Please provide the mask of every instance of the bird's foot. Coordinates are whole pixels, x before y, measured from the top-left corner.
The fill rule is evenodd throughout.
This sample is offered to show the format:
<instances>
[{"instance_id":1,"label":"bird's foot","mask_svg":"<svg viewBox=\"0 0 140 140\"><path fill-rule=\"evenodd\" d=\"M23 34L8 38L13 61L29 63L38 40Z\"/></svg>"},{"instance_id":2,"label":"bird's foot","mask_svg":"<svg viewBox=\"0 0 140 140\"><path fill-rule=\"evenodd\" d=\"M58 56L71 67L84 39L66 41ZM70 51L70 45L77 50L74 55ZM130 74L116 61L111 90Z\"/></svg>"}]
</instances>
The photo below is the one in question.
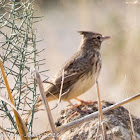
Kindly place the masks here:
<instances>
[{"instance_id":1,"label":"bird's foot","mask_svg":"<svg viewBox=\"0 0 140 140\"><path fill-rule=\"evenodd\" d=\"M85 109L81 109L80 107L82 104L82 102L80 102L80 103L75 105L73 104L69 101L70 105L71 105L73 110L74 110L74 114L70 115L73 117L76 115L78 115L78 113L82 115L89 114L92 112L90 111ZM95 102L94 101L94 103L95 103ZM93 103L92 102L92 104L93 104Z\"/></svg>"},{"instance_id":2,"label":"bird's foot","mask_svg":"<svg viewBox=\"0 0 140 140\"><path fill-rule=\"evenodd\" d=\"M91 111L87 110L83 110L77 107L77 105L70 104L72 105L73 112L74 111L68 118L68 120L69 120L77 116L78 115L83 115L93 113Z\"/></svg>"},{"instance_id":3,"label":"bird's foot","mask_svg":"<svg viewBox=\"0 0 140 140\"><path fill-rule=\"evenodd\" d=\"M75 117L79 114L82 115L83 113L83 116L86 112L80 109L75 106L72 106L72 109L75 111L68 117L68 121L69 120Z\"/></svg>"},{"instance_id":4,"label":"bird's foot","mask_svg":"<svg viewBox=\"0 0 140 140\"><path fill-rule=\"evenodd\" d=\"M69 100L70 105L71 105L73 110L76 112L82 113L83 111L82 110L78 108L81 104L77 104L79 105L75 104L77 105L72 104Z\"/></svg>"},{"instance_id":5,"label":"bird's foot","mask_svg":"<svg viewBox=\"0 0 140 140\"><path fill-rule=\"evenodd\" d=\"M74 99L80 102L80 103L76 105L77 107L83 104L88 105L92 105L98 102L96 101L85 101L78 98L76 98Z\"/></svg>"}]
</instances>

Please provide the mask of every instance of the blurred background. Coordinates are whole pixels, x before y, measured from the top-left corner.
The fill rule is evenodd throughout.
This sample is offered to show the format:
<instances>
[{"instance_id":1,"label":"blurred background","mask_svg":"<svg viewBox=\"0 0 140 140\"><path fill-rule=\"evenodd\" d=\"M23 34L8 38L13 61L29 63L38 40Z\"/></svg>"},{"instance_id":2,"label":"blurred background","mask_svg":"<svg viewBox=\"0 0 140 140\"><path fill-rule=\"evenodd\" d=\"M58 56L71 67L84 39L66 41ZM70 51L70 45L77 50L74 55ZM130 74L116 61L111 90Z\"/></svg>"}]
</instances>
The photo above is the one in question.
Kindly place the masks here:
<instances>
[{"instance_id":1,"label":"blurred background","mask_svg":"<svg viewBox=\"0 0 140 140\"><path fill-rule=\"evenodd\" d=\"M74 54L77 50L80 44L82 37L76 32L81 30L98 32L102 34L111 36L111 39L103 43L101 52L102 54L103 65L99 80L101 96L102 100L118 102L128 97L140 92L140 13L140 3L135 1L109 0L73 0L69 1L63 0L41 0L37 1L35 6L38 10L37 15L43 15L44 17L41 22L37 23L37 39L45 39L36 46L47 49L42 53L41 57L46 59L46 63L45 68L50 70L45 74L51 78L52 78L64 62ZM131 113L135 115L140 117L140 109L139 111L140 101L138 100L125 105L126 108L130 108ZM79 98L86 100L97 100L96 87L95 85L94 87L80 97ZM54 116L57 116L60 109L66 105L66 103L62 102L57 109L53 110ZM37 125L39 120L41 124L46 123L46 118L45 114L40 117L36 121L35 125ZM57 103L57 101L49 103L52 106ZM45 125L40 128L44 129Z\"/></svg>"},{"instance_id":2,"label":"blurred background","mask_svg":"<svg viewBox=\"0 0 140 140\"><path fill-rule=\"evenodd\" d=\"M42 79L45 79L48 75L50 81L53 77L66 60L70 58L77 50L81 42L82 36L76 32L81 30L97 32L106 35L111 36L111 38L102 44L102 49L101 51L103 64L101 73L99 78L99 82L101 97L101 99L113 102L120 102L128 97L140 92L140 13L140 1L136 0L40 0L35 2L35 9L37 9L36 16L43 16L42 20L35 25L37 40L44 40L36 44L39 50L46 48L39 57L43 59L44 57L46 60L46 64L39 68L41 69L39 70L48 69L49 71L41 75ZM45 112L39 112L35 114L34 127L34 133L40 134L39 133L49 129L47 117ZM131 114L140 117L140 100L137 100L123 106L130 109ZM97 101L96 85L87 92L79 97L79 99ZM62 101L58 107L51 112L53 112L54 122L61 109L65 107L68 103ZM58 101L54 101L49 103L51 107L54 107L57 102ZM48 86L45 83L44 86ZM76 102L73 100L74 104Z\"/></svg>"},{"instance_id":3,"label":"blurred background","mask_svg":"<svg viewBox=\"0 0 140 140\"><path fill-rule=\"evenodd\" d=\"M43 15L44 17L41 22L37 23L37 39L45 39L36 46L47 49L43 52L41 57L46 58L46 63L45 68L50 70L45 74L51 78L52 78L64 62L74 54L77 50L80 44L81 40L81 36L76 32L81 30L88 31L92 31L111 36L111 39L103 43L101 52L102 54L103 65L99 80L101 96L102 100L118 102L128 97L140 92L140 13L140 4L138 1L110 0L69 0L71 1L63 0L41 0L36 2L36 9L38 9L38 15ZM140 109L139 111L140 101L138 100L125 105L126 108L130 108L131 113L135 115L140 117ZM90 90L79 98L86 100L97 100L96 87L95 86ZM66 104L63 101L58 108L53 112L56 117L61 107ZM41 124L46 123L46 117L42 115L41 119L39 119ZM50 103L52 105L56 104L57 101ZM40 128L44 129L45 125ZM36 126L38 123L35 123Z\"/></svg>"}]
</instances>

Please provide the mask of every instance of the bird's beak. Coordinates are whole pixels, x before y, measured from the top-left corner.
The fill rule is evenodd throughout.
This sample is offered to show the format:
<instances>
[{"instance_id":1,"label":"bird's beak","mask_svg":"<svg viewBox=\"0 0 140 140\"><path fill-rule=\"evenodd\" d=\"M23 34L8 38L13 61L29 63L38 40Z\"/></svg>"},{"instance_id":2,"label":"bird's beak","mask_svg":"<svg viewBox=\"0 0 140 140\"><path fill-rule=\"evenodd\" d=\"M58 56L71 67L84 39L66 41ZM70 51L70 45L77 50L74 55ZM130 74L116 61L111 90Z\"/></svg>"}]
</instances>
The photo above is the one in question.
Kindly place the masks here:
<instances>
[{"instance_id":1,"label":"bird's beak","mask_svg":"<svg viewBox=\"0 0 140 140\"><path fill-rule=\"evenodd\" d=\"M103 36L102 39L103 41L111 38L110 36Z\"/></svg>"}]
</instances>

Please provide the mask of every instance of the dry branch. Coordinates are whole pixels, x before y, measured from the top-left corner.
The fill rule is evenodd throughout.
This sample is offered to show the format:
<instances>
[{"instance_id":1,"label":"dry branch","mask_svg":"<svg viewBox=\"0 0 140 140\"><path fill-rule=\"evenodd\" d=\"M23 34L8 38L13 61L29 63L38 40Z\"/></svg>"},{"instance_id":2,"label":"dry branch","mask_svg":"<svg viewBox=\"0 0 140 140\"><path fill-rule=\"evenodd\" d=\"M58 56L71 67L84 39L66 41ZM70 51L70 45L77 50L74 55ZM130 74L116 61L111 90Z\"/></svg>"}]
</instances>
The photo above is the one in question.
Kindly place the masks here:
<instances>
[{"instance_id":1,"label":"dry branch","mask_svg":"<svg viewBox=\"0 0 140 140\"><path fill-rule=\"evenodd\" d=\"M55 134L56 137L54 137L55 140L59 140L59 138L57 136L57 132L53 119L50 109L50 108L47 101L44 90L43 85L39 74L36 70L36 74L37 82L39 86L40 92L42 99L42 100L44 104L45 109L48 117L49 123L51 127L52 134Z\"/></svg>"},{"instance_id":2,"label":"dry branch","mask_svg":"<svg viewBox=\"0 0 140 140\"><path fill-rule=\"evenodd\" d=\"M99 124L101 127L102 131L100 132L102 132L102 136L103 140L106 140L107 139L106 135L106 131L105 126L103 122L103 114L102 110L101 99L100 95L99 84L97 80L96 83L97 89L97 93L98 97L97 95L98 99L98 104L99 118Z\"/></svg>"}]
</instances>

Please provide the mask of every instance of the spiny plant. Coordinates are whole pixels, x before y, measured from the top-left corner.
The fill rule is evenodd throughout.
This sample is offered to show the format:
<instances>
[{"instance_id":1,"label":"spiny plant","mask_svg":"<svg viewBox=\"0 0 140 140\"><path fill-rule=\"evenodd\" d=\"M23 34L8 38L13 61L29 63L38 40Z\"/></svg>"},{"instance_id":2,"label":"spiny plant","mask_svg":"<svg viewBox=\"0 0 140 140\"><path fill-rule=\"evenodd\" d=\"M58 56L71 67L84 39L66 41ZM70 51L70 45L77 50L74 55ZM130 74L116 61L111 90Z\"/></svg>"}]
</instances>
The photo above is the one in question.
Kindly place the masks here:
<instances>
[{"instance_id":1,"label":"spiny plant","mask_svg":"<svg viewBox=\"0 0 140 140\"><path fill-rule=\"evenodd\" d=\"M35 12L34 5L34 0L2 0L0 3L0 59L3 64L7 79L8 79L12 94L14 99L15 105L22 118L25 117L25 121L28 128L28 131L32 136L33 132L33 124L35 109L36 111L35 105L37 98L36 80L30 77L30 68L38 68L44 64L44 59L40 60L38 55L44 50L39 50L36 45L38 41L36 39L36 31L34 28L34 23L38 22L42 18L33 16ZM0 117L2 122L10 122L8 126L3 130L13 133L18 132L12 110L4 101L1 101L0 106ZM5 84L2 75L0 75L0 94L3 94L8 99L8 93L7 95ZM29 116L29 110L31 111Z\"/></svg>"}]
</instances>

